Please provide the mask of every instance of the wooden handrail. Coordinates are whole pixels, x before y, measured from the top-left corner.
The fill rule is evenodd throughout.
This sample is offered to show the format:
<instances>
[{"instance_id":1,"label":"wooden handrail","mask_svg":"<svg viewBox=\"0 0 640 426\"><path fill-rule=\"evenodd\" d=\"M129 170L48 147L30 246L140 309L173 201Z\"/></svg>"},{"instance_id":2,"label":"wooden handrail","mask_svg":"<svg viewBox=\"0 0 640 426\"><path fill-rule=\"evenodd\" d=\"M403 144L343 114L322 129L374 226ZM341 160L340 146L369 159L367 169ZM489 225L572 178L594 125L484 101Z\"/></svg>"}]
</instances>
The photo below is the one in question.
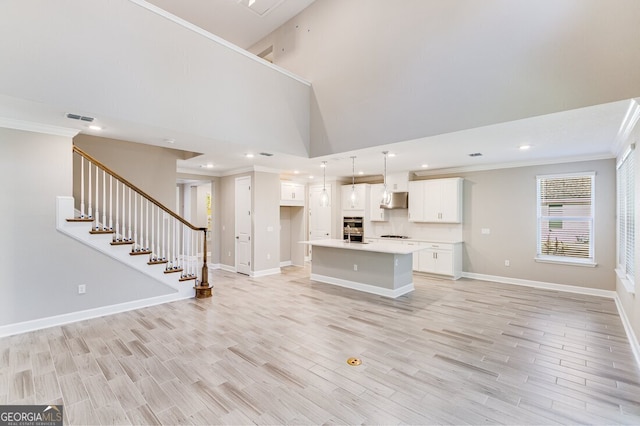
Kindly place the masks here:
<instances>
[{"instance_id":1,"label":"wooden handrail","mask_svg":"<svg viewBox=\"0 0 640 426\"><path fill-rule=\"evenodd\" d=\"M91 162L125 184L164 211L179 221L193 230L200 231L207 231L207 228L197 227L193 225L178 215L148 194L136 186L126 179L119 175L108 167L78 147L73 144L73 151Z\"/></svg>"},{"instance_id":2,"label":"wooden handrail","mask_svg":"<svg viewBox=\"0 0 640 426\"><path fill-rule=\"evenodd\" d=\"M195 285L196 294L196 298L206 298L212 296L211 287L208 282L207 249L207 240L206 236L207 228L201 227L196 227L178 215L141 189L123 177L119 175L101 162L90 155L78 147L73 145L73 152L86 159L130 188L155 205L169 215L192 230L204 232L203 245L203 258L202 275L200 285Z\"/></svg>"}]
</instances>

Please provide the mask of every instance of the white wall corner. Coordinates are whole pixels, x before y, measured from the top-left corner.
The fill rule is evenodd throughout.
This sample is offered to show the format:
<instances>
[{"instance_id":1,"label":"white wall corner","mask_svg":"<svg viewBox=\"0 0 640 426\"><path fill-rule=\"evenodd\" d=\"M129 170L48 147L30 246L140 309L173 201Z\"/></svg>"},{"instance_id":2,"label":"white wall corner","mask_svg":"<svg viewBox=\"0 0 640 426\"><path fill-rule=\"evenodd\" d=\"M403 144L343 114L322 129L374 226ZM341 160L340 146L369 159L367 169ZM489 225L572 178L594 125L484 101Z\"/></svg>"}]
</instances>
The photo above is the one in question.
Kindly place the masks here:
<instances>
[{"instance_id":1,"label":"white wall corner","mask_svg":"<svg viewBox=\"0 0 640 426\"><path fill-rule=\"evenodd\" d=\"M615 293L614 299L618 311L626 334L633 354L637 365L640 366L640 345L632 327L623 305L617 293Z\"/></svg>"}]
</instances>

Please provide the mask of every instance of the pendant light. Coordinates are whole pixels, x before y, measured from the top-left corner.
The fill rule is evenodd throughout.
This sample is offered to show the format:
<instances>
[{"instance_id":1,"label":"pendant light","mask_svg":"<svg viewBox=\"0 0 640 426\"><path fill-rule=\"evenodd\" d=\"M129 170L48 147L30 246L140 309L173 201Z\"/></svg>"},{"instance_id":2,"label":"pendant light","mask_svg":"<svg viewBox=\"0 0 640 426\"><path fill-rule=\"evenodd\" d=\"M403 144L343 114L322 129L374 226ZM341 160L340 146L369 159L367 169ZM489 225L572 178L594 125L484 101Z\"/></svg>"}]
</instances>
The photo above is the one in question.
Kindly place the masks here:
<instances>
[{"instance_id":1,"label":"pendant light","mask_svg":"<svg viewBox=\"0 0 640 426\"><path fill-rule=\"evenodd\" d=\"M323 169L323 188L322 193L321 193L319 202L321 207L328 207L329 205L329 196L326 189L326 169L327 161L323 161L321 166Z\"/></svg>"},{"instance_id":2,"label":"pendant light","mask_svg":"<svg viewBox=\"0 0 640 426\"><path fill-rule=\"evenodd\" d=\"M355 188L355 160L356 156L351 156L352 162L352 188L350 196L350 206L351 208L355 208L358 202L358 197Z\"/></svg>"},{"instance_id":3,"label":"pendant light","mask_svg":"<svg viewBox=\"0 0 640 426\"><path fill-rule=\"evenodd\" d=\"M383 151L384 159L384 174L383 176L384 180L383 187L383 191L381 195L381 204L385 204L386 205L390 203L391 197L391 193L388 191L387 186L387 159L388 151Z\"/></svg>"}]
</instances>

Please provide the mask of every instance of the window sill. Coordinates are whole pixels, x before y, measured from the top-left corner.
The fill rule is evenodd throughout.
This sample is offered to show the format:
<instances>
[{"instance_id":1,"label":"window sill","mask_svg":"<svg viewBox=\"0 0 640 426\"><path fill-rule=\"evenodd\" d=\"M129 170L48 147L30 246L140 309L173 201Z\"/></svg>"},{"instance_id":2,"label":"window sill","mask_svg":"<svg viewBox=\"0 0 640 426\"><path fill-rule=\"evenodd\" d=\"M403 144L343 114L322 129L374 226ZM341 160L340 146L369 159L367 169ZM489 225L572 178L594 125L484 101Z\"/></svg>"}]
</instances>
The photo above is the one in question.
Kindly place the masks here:
<instances>
[{"instance_id":1,"label":"window sill","mask_svg":"<svg viewBox=\"0 0 640 426\"><path fill-rule=\"evenodd\" d=\"M555 257L537 257L533 259L539 263L546 263L566 265L572 266L591 267L596 267L598 263L596 263L591 260L575 260L563 259Z\"/></svg>"},{"instance_id":2,"label":"window sill","mask_svg":"<svg viewBox=\"0 0 640 426\"><path fill-rule=\"evenodd\" d=\"M615 271L618 278L627 292L627 293L631 294L635 296L635 287L634 282L629 279L626 274L626 273L621 270L617 268L616 267Z\"/></svg>"}]
</instances>

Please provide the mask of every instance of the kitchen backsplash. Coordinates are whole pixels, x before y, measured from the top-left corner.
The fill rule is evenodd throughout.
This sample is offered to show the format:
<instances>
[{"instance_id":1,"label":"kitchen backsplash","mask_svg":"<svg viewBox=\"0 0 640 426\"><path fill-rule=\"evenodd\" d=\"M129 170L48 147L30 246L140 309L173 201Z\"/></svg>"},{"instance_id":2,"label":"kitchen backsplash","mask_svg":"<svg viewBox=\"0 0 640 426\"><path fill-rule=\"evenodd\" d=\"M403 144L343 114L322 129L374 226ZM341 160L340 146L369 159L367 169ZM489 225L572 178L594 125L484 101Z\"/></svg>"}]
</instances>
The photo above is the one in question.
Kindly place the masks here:
<instances>
[{"instance_id":1,"label":"kitchen backsplash","mask_svg":"<svg viewBox=\"0 0 640 426\"><path fill-rule=\"evenodd\" d=\"M428 240L432 239L438 241L463 241L463 224L449 224L423 223L409 222L407 210L402 209L398 210L387 210L388 221L384 222L367 222L365 226L365 237L378 237L382 235L403 235L411 238Z\"/></svg>"}]
</instances>

